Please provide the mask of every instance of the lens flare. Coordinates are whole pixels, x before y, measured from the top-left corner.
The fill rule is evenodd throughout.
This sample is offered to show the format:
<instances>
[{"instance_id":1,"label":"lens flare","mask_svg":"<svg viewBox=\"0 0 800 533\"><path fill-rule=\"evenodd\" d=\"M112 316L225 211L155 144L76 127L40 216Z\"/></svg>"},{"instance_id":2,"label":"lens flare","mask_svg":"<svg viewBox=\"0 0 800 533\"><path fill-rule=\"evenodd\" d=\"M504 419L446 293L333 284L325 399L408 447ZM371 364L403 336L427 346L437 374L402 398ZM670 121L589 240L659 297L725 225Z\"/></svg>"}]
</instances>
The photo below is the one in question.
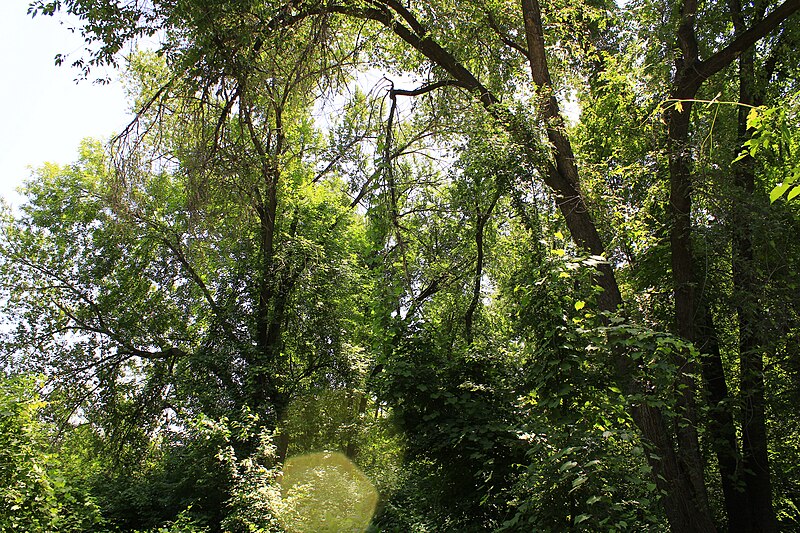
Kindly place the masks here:
<instances>
[{"instance_id":1,"label":"lens flare","mask_svg":"<svg viewBox=\"0 0 800 533\"><path fill-rule=\"evenodd\" d=\"M283 526L289 533L336 532L352 532L363 533L369 525L374 513L378 499L377 490L365 475L343 454L336 452L319 452L290 458L285 462L281 483L281 490L284 503L284 512L280 518Z\"/></svg>"}]
</instances>

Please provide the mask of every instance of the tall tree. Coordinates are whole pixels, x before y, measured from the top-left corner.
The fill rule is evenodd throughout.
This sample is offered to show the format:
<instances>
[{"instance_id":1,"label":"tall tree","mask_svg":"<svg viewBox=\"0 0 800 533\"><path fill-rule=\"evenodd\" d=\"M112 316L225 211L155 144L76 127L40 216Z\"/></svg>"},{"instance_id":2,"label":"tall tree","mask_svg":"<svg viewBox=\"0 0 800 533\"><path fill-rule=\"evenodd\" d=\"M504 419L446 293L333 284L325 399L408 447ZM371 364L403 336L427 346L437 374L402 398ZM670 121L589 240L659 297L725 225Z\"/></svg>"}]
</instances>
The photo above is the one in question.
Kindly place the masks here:
<instances>
[{"instance_id":1,"label":"tall tree","mask_svg":"<svg viewBox=\"0 0 800 533\"><path fill-rule=\"evenodd\" d=\"M387 280L376 322L393 330L383 338L382 354L389 358L397 348L420 352L419 337L404 330L436 324L447 332L435 353L454 354L454 347L479 350L485 281L492 264L493 211L511 206L525 219L532 204L558 210L577 248L592 256L598 308L605 316L614 384L629 400L628 412L647 443L647 455L668 521L675 531L714 531L704 458L696 365L702 372L715 416L708 428L716 449L730 527L743 523L768 531L776 528L770 493L762 341L753 336L755 282L748 267L754 244L747 228L732 245L733 285L744 297L738 306L743 445L740 465L732 415L721 407L729 396L722 354L714 346L713 317L698 291L695 212L698 157L693 138L698 95L739 59L741 103L758 103L751 58L758 42L788 25L800 6L800 0L754 6L752 15L732 1L728 10L690 0L664 6L643 3L633 19L641 36L601 28L617 5L589 2L569 7L537 2L434 2L416 6L392 0L357 2L197 2L107 6L94 0L33 3L32 12L50 14L62 8L82 18L87 42L98 46L76 65L86 74L96 64L113 61L125 43L136 36L160 34L173 74L143 102L143 123L168 111L171 96L201 102L192 111L192 145L175 144L178 160L195 190L217 197L244 199L236 207L257 221L243 256L251 276L242 310L251 310L244 341L236 324L217 323L218 331L236 342L230 366L243 364L250 405L284 407L283 359L291 296L306 269L305 254L281 256L303 226L303 217L285 203L295 149L303 143L314 83L332 84L355 66L364 42L350 36L362 31L375 31L368 57L426 79L413 89L389 87L386 127L373 151L381 160L361 182L353 204L367 204L376 259L373 268ZM637 268L633 251L612 243L609 226L615 215L598 197L585 156L577 151L562 104L570 89L600 90L624 47L649 46L660 56L637 83L668 101L662 109L666 132L638 156L639 162L667 157L662 180L669 185L668 200L655 213L669 236L670 270L659 273L672 279L673 311L656 326L671 327L687 342L706 346L707 355L694 360L687 343L663 356L676 368L675 405L659 400L665 386L649 376L649 369L625 348L632 331L614 327L612 315L627 305L627 315L637 315L625 278ZM483 167L490 172L453 172L453 179L464 188L463 195L445 207L448 216L422 216L431 205L439 209L447 203L420 185L420 164L401 161L402 151L428 135L401 135L398 98L419 102L414 115L436 124L437 140L424 147L428 154L462 135L477 147L502 131L519 162ZM222 301L185 256L178 238L168 246L215 314ZM746 192L753 190L754 174L743 162L733 179ZM503 166L538 183L527 191L498 171ZM456 219L469 227L469 247L451 240ZM352 25L356 33L332 32L333 23ZM746 480L744 496L734 487L738 479ZM488 127L468 128L475 116ZM374 198L367 197L378 182L384 187ZM428 238L445 227L447 239ZM736 470L749 464L748 474L740 478ZM666 93L652 86L669 82Z\"/></svg>"}]
</instances>

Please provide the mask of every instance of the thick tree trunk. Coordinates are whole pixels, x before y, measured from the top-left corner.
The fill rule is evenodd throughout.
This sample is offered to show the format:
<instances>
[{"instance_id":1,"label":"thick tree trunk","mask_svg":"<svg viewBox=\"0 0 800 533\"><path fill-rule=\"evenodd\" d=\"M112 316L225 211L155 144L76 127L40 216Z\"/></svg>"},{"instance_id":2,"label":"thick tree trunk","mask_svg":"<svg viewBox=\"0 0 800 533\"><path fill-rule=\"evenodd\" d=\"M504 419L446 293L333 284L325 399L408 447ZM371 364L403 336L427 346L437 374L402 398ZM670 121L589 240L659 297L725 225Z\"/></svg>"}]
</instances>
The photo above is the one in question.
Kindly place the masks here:
<instances>
[{"instance_id":1,"label":"thick tree trunk","mask_svg":"<svg viewBox=\"0 0 800 533\"><path fill-rule=\"evenodd\" d=\"M677 429L678 447L673 443L672 431L667 427L662 413L657 408L644 404L633 406L632 413L634 421L651 447L648 457L658 487L665 495L662 501L672 530L684 532L707 532L716 531L707 508L692 399L694 387L687 383L682 401L684 405L683 419ZM577 244L596 255L605 254L605 247L587 208L579 187L579 177L571 144L565 133L564 122L554 95L545 52L540 8L537 0L522 0L522 5L532 77L541 101L540 111L547 126L548 139L552 145L555 162L544 181L559 194L557 203ZM623 303L613 270L609 264L600 266L597 282L604 289L599 298L600 309L614 311ZM634 369L630 360L620 353L615 362L618 377L626 393L633 395L641 392L641 385L634 380ZM684 201L689 199L688 189L683 196ZM691 290L691 283L685 286ZM688 119L685 125L688 132ZM690 266L687 273L691 276Z\"/></svg>"},{"instance_id":2,"label":"thick tree trunk","mask_svg":"<svg viewBox=\"0 0 800 533\"><path fill-rule=\"evenodd\" d=\"M734 291L737 307L739 336L742 445L743 476L748 503L749 531L772 532L778 530L773 507L768 456L768 441L766 429L763 366L760 337L757 324L762 313L756 295L759 289L755 271L752 241L752 204L755 187L755 173L752 159L747 157L734 166L734 182L745 201L735 203L740 212L734 217L738 222L733 240L732 255ZM739 58L740 103L748 105L759 105L763 102L756 87L753 49L748 49ZM739 140L742 145L749 137L747 126L748 107L739 108Z\"/></svg>"},{"instance_id":3,"label":"thick tree trunk","mask_svg":"<svg viewBox=\"0 0 800 533\"><path fill-rule=\"evenodd\" d=\"M717 531L709 515L700 511L697 505L691 481L684 470L676 454L670 432L665 423L662 413L656 408L644 404L633 407L632 417L648 444L653 447L648 456L648 462L652 468L656 485L663 495L662 504L672 531L679 533L690 532L705 533Z\"/></svg>"},{"instance_id":4,"label":"thick tree trunk","mask_svg":"<svg viewBox=\"0 0 800 533\"><path fill-rule=\"evenodd\" d=\"M571 235L579 246L595 255L603 255L606 250L580 190L579 176L571 143L565 132L565 123L554 94L546 56L540 7L537 0L522 0L522 6L532 79L540 100L540 112L543 120L547 125L547 135L553 149L554 165L549 165L544 179L546 183L557 195L556 203L564 217ZM603 310L615 311L623 303L613 270L609 264L600 264L598 268L597 283L603 290L599 297L599 305Z\"/></svg>"},{"instance_id":5,"label":"thick tree trunk","mask_svg":"<svg viewBox=\"0 0 800 533\"><path fill-rule=\"evenodd\" d=\"M692 191L691 162L692 156L687 142L692 101L684 101L681 107L673 107L669 113L668 148L669 154L671 231L670 236L672 273L674 288L675 312L675 324L678 335L691 342L696 341L695 322L697 315L693 264L694 260L691 243L691 207ZM704 467L699 445L695 399L697 385L691 376L696 372L695 363L680 360L682 372L678 379L681 385L680 396L677 403L680 417L676 430L679 444L679 459L690 480L699 511L711 520L704 477ZM681 86L680 81L673 97L678 100L689 100L694 98L698 85Z\"/></svg>"}]
</instances>

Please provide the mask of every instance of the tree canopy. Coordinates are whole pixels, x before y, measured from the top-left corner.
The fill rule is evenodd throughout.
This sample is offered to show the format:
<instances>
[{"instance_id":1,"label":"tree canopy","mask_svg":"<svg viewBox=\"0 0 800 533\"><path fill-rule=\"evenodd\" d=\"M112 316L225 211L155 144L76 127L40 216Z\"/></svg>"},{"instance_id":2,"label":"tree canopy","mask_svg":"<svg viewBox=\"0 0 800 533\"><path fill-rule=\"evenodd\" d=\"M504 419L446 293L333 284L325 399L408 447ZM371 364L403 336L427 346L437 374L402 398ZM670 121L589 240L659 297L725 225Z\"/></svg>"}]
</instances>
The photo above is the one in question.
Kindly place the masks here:
<instances>
[{"instance_id":1,"label":"tree canopy","mask_svg":"<svg viewBox=\"0 0 800 533\"><path fill-rule=\"evenodd\" d=\"M5 328L0 339L3 414L2 501L12 517L0 527L47 531L489 531L778 531L800 524L798 332L797 178L798 0L714 3L488 1L405 3L393 0L99 2L95 0L37 0L28 7L32 17L66 12L77 18L87 49L71 62L83 78L104 64L122 66L135 119L106 146L87 139L73 165L48 164L33 173L20 211L3 213L0 248ZM158 45L136 50L145 37Z\"/></svg>"}]
</instances>

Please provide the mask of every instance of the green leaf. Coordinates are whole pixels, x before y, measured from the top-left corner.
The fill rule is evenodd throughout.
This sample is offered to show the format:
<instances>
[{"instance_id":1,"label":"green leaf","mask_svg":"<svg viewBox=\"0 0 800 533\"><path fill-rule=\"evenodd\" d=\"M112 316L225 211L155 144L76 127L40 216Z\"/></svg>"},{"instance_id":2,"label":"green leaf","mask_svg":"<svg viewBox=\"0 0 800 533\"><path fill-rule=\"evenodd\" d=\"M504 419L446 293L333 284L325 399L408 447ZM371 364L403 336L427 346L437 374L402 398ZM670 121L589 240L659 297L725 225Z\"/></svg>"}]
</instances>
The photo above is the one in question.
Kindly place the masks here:
<instances>
[{"instance_id":1,"label":"green leaf","mask_svg":"<svg viewBox=\"0 0 800 533\"><path fill-rule=\"evenodd\" d=\"M582 485L587 481L588 481L588 477L584 476L578 476L572 483L572 490L569 492L578 488Z\"/></svg>"},{"instance_id":2,"label":"green leaf","mask_svg":"<svg viewBox=\"0 0 800 533\"><path fill-rule=\"evenodd\" d=\"M761 118L759 114L759 108L752 108L748 114L747 121L747 129L755 129L759 126L761 122Z\"/></svg>"},{"instance_id":3,"label":"green leaf","mask_svg":"<svg viewBox=\"0 0 800 533\"><path fill-rule=\"evenodd\" d=\"M583 301L577 301L574 305L575 309L578 311L579 311L585 307L585 302Z\"/></svg>"},{"instance_id":4,"label":"green leaf","mask_svg":"<svg viewBox=\"0 0 800 533\"><path fill-rule=\"evenodd\" d=\"M578 463L574 461L565 461L559 468L559 472L563 472L567 470L571 469L578 465Z\"/></svg>"},{"instance_id":5,"label":"green leaf","mask_svg":"<svg viewBox=\"0 0 800 533\"><path fill-rule=\"evenodd\" d=\"M791 184L785 183L780 183L772 190L769 196L770 198L770 203L774 203L778 199L788 190Z\"/></svg>"},{"instance_id":6,"label":"green leaf","mask_svg":"<svg viewBox=\"0 0 800 533\"><path fill-rule=\"evenodd\" d=\"M585 514L579 514L575 519L574 523L577 524L581 523L591 518L591 515Z\"/></svg>"}]
</instances>

